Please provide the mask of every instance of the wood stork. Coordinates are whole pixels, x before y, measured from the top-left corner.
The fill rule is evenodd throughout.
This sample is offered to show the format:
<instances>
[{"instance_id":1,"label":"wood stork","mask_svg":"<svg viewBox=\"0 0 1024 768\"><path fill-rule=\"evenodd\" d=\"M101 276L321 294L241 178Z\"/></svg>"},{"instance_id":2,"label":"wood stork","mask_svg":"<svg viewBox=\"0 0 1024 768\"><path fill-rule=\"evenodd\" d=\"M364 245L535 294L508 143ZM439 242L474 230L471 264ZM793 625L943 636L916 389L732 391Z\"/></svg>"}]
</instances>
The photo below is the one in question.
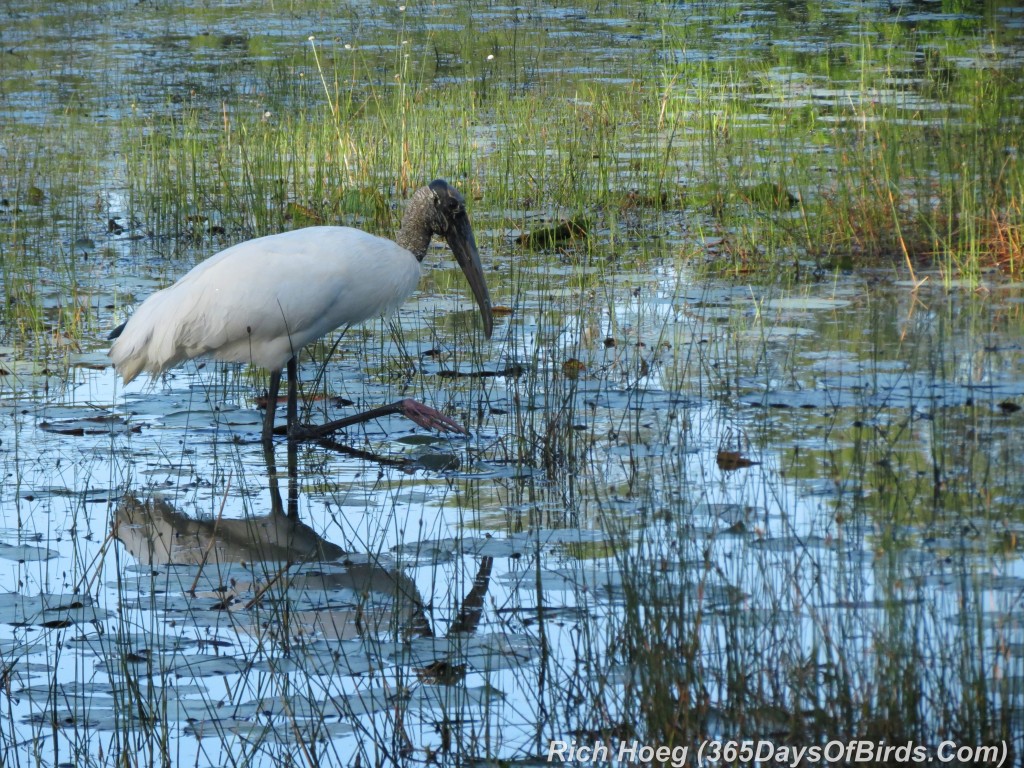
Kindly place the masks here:
<instances>
[{"instance_id":1,"label":"wood stork","mask_svg":"<svg viewBox=\"0 0 1024 768\"><path fill-rule=\"evenodd\" d=\"M458 423L434 409L409 399L316 427L297 425L296 355L304 346L335 329L393 312L413 293L421 276L421 264L434 234L444 236L466 276L480 310L487 338L492 332L492 308L464 198L444 180L436 180L413 193L395 242L349 227L317 226L249 240L228 248L201 262L174 284L148 297L129 319L109 335L115 340L108 354L126 384L145 371L155 376L186 360L206 355L225 361L243 362L269 369L271 376L262 436L264 446L271 443L282 368L288 367L288 433L291 440L325 435L344 426L391 413L401 413L423 427L464 432Z\"/></svg>"}]
</instances>

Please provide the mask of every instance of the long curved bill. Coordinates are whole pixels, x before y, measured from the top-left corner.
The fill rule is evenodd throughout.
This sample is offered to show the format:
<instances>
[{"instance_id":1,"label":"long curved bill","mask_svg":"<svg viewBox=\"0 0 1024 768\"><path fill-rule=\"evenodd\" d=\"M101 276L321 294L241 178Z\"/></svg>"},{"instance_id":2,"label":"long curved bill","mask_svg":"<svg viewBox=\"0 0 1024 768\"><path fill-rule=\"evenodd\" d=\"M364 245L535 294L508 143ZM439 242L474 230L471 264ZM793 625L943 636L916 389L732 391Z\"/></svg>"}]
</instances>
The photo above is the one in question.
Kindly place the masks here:
<instances>
[{"instance_id":1,"label":"long curved bill","mask_svg":"<svg viewBox=\"0 0 1024 768\"><path fill-rule=\"evenodd\" d=\"M486 337L491 338L493 327L492 305L482 268L469 217L464 215L457 218L453 225L448 230L446 239L469 284L480 310Z\"/></svg>"}]
</instances>

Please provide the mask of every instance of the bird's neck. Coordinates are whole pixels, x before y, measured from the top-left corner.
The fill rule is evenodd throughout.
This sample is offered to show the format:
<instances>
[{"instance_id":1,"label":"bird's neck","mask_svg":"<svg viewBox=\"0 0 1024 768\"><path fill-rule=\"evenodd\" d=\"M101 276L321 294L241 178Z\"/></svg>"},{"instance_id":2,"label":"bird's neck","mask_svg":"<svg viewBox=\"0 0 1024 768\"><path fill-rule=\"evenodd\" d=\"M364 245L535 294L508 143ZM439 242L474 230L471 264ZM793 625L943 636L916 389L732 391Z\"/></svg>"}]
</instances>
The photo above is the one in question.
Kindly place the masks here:
<instances>
[{"instance_id":1,"label":"bird's neck","mask_svg":"<svg viewBox=\"0 0 1024 768\"><path fill-rule=\"evenodd\" d=\"M414 227L407 217L396 237L397 244L412 253L418 260L422 262L428 250L432 237L430 230L423 226L417 221Z\"/></svg>"},{"instance_id":2,"label":"bird's neck","mask_svg":"<svg viewBox=\"0 0 1024 768\"><path fill-rule=\"evenodd\" d=\"M430 205L432 194L429 188L420 188L412 197L405 212L396 240L399 245L412 253L422 263L428 249L432 238L432 230L429 219Z\"/></svg>"}]
</instances>

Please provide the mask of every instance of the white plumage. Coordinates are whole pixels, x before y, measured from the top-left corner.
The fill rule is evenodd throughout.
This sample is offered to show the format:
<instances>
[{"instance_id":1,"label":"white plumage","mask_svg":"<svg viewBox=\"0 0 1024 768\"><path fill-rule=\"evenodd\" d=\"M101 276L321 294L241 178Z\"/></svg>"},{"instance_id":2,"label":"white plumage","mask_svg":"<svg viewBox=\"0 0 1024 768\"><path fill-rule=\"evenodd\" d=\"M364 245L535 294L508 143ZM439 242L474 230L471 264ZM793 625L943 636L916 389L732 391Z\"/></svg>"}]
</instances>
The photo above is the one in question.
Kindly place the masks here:
<instances>
[{"instance_id":1,"label":"white plumage","mask_svg":"<svg viewBox=\"0 0 1024 768\"><path fill-rule=\"evenodd\" d=\"M414 292L421 274L420 264L434 233L445 236L464 271L480 307L487 336L492 331L491 304L463 198L443 180L418 190L409 204L396 242L349 227L312 227L250 240L225 249L202 262L172 285L150 296L121 328L114 331L110 357L126 384L145 371L155 376L188 359L203 356L260 366L271 370L271 396L263 431L264 442L270 441L281 368L289 366L289 427L295 414L294 359L302 347L337 328L392 313ZM392 406L424 426L462 429L443 415L411 400Z\"/></svg>"},{"instance_id":2,"label":"white plumage","mask_svg":"<svg viewBox=\"0 0 1024 768\"><path fill-rule=\"evenodd\" d=\"M392 313L415 291L421 274L420 264L413 254L389 240L349 227L312 227L250 240L226 249L204 261L172 285L150 296L137 310L111 348L109 356L127 384L142 371L157 375L188 359L208 355L223 361L249 363L271 370L280 370L302 347L339 327Z\"/></svg>"}]
</instances>

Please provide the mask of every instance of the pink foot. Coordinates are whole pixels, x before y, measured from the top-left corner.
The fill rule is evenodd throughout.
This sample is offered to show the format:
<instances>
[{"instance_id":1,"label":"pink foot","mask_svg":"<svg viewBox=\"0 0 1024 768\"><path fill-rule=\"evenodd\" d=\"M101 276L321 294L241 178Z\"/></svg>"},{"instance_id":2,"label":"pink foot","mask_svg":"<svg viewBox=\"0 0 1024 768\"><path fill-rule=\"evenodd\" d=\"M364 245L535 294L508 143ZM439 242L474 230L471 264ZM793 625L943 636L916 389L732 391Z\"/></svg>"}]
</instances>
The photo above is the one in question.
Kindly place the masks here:
<instances>
[{"instance_id":1,"label":"pink foot","mask_svg":"<svg viewBox=\"0 0 1024 768\"><path fill-rule=\"evenodd\" d=\"M400 412L419 426L444 432L454 432L464 434L468 434L467 430L457 422L439 411L410 398L406 398L397 404Z\"/></svg>"}]
</instances>

